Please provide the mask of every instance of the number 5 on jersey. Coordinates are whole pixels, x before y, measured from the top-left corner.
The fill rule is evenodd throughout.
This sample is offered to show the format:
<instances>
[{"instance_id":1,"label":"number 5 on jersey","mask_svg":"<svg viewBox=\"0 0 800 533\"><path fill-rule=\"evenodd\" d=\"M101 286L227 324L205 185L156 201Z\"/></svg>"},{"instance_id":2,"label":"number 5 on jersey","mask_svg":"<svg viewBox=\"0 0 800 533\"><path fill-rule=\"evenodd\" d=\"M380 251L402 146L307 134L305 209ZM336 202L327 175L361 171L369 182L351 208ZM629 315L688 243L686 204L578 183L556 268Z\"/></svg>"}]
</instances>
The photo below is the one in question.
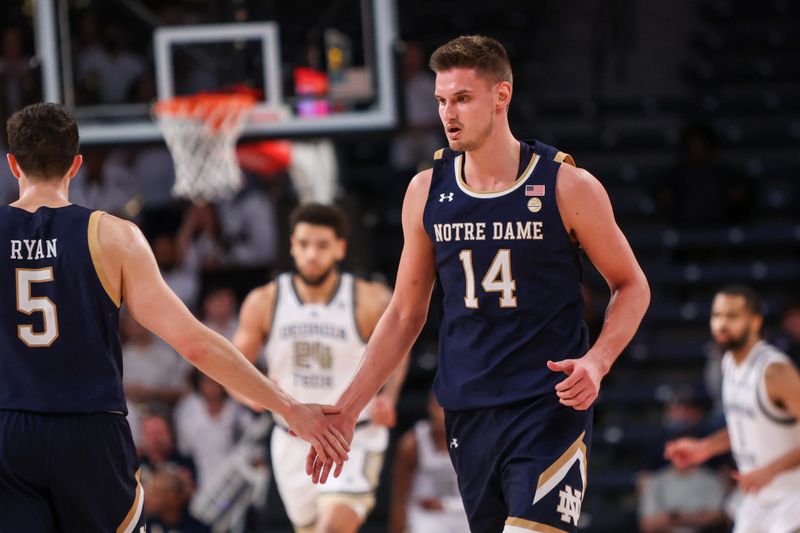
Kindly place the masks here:
<instances>
[{"instance_id":1,"label":"number 5 on jersey","mask_svg":"<svg viewBox=\"0 0 800 533\"><path fill-rule=\"evenodd\" d=\"M511 249L499 249L481 283L485 292L500 292L499 304L500 308L517 308L517 299L514 294L516 283L512 276L511 261ZM479 305L476 294L475 279L472 257L472 250L467 249L460 252L459 257L464 269L466 285L464 301L467 308L478 309Z\"/></svg>"},{"instance_id":2,"label":"number 5 on jersey","mask_svg":"<svg viewBox=\"0 0 800 533\"><path fill-rule=\"evenodd\" d=\"M16 269L17 310L27 315L31 315L35 312L41 312L43 316L43 331L39 332L34 331L33 326L29 324L18 324L18 337L29 347L48 347L58 338L58 323L55 304L48 297L31 297L31 283L52 282L54 278L52 267L38 269Z\"/></svg>"}]
</instances>

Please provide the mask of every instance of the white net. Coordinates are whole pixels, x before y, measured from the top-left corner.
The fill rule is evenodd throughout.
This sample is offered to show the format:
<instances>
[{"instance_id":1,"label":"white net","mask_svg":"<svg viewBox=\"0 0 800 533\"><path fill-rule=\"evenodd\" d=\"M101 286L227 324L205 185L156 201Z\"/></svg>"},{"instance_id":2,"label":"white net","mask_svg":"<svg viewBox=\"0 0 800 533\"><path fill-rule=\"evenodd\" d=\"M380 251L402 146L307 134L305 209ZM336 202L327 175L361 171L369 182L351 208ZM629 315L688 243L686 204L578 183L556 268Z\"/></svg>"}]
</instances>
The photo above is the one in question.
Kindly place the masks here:
<instances>
[{"instance_id":1,"label":"white net","mask_svg":"<svg viewBox=\"0 0 800 533\"><path fill-rule=\"evenodd\" d=\"M172 155L175 168L175 183L172 191L174 196L198 202L208 202L232 197L242 187L242 176L236 152L236 142L243 129L253 104L252 98L244 95L203 95L201 96L179 97L157 103L154 107L156 121L164 136L167 145Z\"/></svg>"}]
</instances>

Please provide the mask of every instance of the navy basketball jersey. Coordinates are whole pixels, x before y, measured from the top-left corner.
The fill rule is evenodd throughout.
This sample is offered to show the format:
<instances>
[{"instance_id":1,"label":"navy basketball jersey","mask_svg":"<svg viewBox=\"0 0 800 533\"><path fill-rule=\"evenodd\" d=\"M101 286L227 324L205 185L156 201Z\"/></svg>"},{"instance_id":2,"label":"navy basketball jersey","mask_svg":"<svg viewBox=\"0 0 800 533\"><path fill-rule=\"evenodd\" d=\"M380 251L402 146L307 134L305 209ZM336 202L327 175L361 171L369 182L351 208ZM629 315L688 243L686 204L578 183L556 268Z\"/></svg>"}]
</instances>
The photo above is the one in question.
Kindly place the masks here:
<instances>
[{"instance_id":1,"label":"navy basketball jersey","mask_svg":"<svg viewBox=\"0 0 800 533\"><path fill-rule=\"evenodd\" d=\"M75 205L56 208L41 207L33 213L10 206L0 206L0 241L6 260L0 262L0 321L0 409L13 409L44 413L127 412L122 383L122 362L118 328L118 301L112 300L101 270L96 269L97 229L101 213Z\"/></svg>"},{"instance_id":2,"label":"navy basketball jersey","mask_svg":"<svg viewBox=\"0 0 800 533\"><path fill-rule=\"evenodd\" d=\"M438 372L434 384L434 390L441 405L450 411L501 406L555 392L553 386L564 377L546 368L546 361L577 357L588 351L588 332L583 320L582 268L579 248L570 238L562 222L556 200L556 176L562 161L572 162L571 157L537 141L521 143L519 178L505 190L483 194L471 189L464 174L465 155L445 148L436 152L432 180L424 214L424 227L434 245L438 288L442 295Z\"/></svg>"}]
</instances>

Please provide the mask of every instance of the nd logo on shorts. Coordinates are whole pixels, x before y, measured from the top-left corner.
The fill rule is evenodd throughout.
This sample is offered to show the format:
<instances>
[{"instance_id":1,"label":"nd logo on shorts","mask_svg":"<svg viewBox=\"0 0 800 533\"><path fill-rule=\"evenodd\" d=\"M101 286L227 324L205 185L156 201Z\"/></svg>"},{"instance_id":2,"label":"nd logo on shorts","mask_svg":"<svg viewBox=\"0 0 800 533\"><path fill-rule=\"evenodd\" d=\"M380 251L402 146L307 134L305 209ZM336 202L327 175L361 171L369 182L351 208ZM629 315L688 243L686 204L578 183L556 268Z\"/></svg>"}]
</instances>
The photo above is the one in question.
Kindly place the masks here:
<instances>
[{"instance_id":1,"label":"nd logo on shorts","mask_svg":"<svg viewBox=\"0 0 800 533\"><path fill-rule=\"evenodd\" d=\"M586 446L583 441L585 430L572 445L549 467L540 475L532 504L535 505L559 486L558 499L555 511L559 515L561 521L577 526L583 497L587 481L587 459ZM578 481L573 474L573 483L568 480L566 484L561 485L577 462L580 475L580 487L575 487L574 481Z\"/></svg>"}]
</instances>

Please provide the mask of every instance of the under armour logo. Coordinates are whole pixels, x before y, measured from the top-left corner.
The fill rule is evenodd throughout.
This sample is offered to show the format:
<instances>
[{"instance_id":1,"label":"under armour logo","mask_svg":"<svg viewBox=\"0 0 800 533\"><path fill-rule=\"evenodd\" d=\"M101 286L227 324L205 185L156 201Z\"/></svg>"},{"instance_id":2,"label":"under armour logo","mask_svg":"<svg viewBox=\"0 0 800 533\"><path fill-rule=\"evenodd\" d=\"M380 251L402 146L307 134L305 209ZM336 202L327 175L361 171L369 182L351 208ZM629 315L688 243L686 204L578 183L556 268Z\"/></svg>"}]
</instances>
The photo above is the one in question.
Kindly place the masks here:
<instances>
[{"instance_id":1,"label":"under armour logo","mask_svg":"<svg viewBox=\"0 0 800 533\"><path fill-rule=\"evenodd\" d=\"M440 197L439 199L440 203L442 203L446 200L447 200L452 203L454 194L455 193L451 192L447 194L443 193L440 193Z\"/></svg>"},{"instance_id":2,"label":"under armour logo","mask_svg":"<svg viewBox=\"0 0 800 533\"><path fill-rule=\"evenodd\" d=\"M458 448L459 446L458 440L457 438L453 438L450 443L450 445L449 445L451 449L454 448ZM452 193L451 194L452 196Z\"/></svg>"},{"instance_id":3,"label":"under armour logo","mask_svg":"<svg viewBox=\"0 0 800 533\"><path fill-rule=\"evenodd\" d=\"M569 485L565 485L565 490L559 492L560 501L555 512L561 513L561 520L567 523L571 522L577 526L579 517L582 500L582 492L577 490L572 489Z\"/></svg>"}]
</instances>

